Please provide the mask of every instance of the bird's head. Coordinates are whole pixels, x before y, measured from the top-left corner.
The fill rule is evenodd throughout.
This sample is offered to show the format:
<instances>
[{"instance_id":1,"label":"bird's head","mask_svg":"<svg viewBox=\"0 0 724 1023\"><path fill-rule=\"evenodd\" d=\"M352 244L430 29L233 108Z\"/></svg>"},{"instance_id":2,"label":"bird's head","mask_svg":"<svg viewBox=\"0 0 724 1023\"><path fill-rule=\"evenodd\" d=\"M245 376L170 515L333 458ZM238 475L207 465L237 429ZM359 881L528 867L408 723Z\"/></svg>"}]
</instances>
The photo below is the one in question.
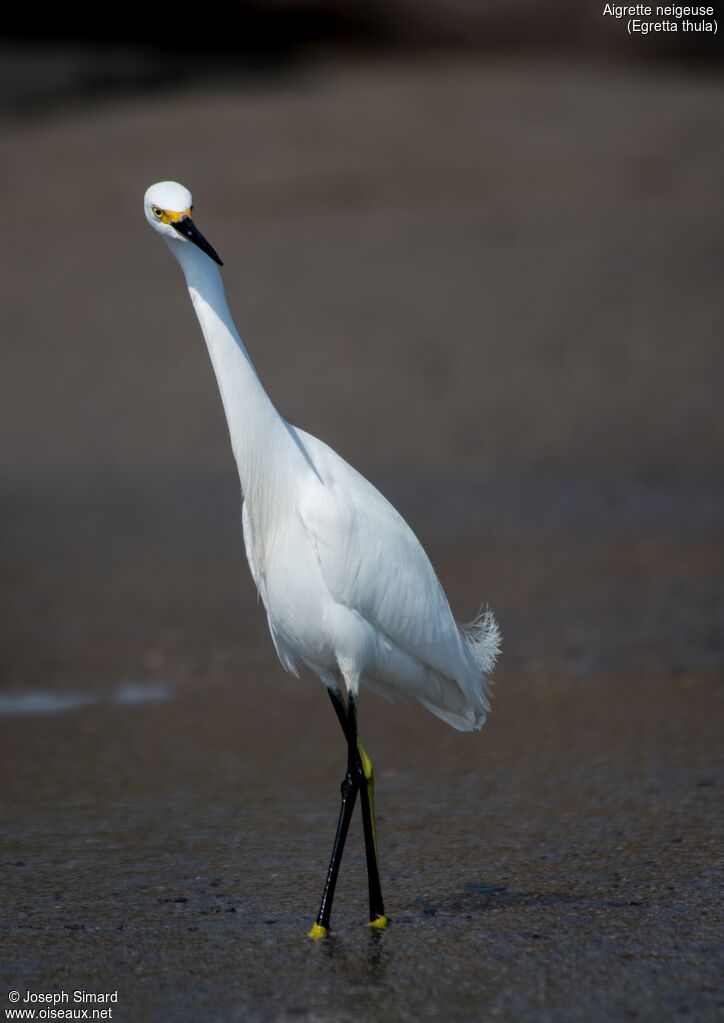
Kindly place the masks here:
<instances>
[{"instance_id":1,"label":"bird's head","mask_svg":"<svg viewBox=\"0 0 724 1023\"><path fill-rule=\"evenodd\" d=\"M224 266L217 253L195 226L191 218L193 203L191 193L183 186L176 182L166 181L154 184L147 189L144 198L144 211L149 224L170 243L179 244L193 243L220 266Z\"/></svg>"}]
</instances>

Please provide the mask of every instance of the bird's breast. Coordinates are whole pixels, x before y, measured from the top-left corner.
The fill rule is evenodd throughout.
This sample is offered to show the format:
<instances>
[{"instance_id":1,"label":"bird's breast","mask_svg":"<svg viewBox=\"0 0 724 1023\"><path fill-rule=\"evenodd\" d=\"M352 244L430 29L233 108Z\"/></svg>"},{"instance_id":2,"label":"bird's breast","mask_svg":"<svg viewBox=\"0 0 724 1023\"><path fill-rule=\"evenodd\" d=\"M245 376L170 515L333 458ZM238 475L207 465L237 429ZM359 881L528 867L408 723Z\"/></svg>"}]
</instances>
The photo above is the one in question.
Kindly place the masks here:
<instances>
[{"instance_id":1,"label":"bird's breast","mask_svg":"<svg viewBox=\"0 0 724 1023\"><path fill-rule=\"evenodd\" d=\"M257 583L269 620L269 625L278 647L282 643L295 662L302 662L312 667L317 665L325 670L334 670L336 663L333 635L329 625L332 611L330 597L323 583L314 549L301 525L297 528L292 525L268 544L265 564ZM247 554L253 575L255 571L253 545L251 552L247 543Z\"/></svg>"}]
</instances>

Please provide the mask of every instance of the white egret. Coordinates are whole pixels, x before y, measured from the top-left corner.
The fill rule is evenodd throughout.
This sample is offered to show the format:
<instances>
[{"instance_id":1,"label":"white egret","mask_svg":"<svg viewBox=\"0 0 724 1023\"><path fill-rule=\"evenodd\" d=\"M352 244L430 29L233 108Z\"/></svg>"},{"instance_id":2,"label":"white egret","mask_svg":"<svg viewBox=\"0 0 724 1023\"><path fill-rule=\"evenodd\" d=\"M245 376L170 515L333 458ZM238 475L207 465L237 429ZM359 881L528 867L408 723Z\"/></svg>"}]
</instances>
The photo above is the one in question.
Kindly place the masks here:
<instances>
[{"instance_id":1,"label":"white egret","mask_svg":"<svg viewBox=\"0 0 724 1023\"><path fill-rule=\"evenodd\" d=\"M467 626L457 625L441 585L419 541L393 506L364 478L323 442L284 421L265 391L230 315L219 270L222 261L192 222L192 194L177 182L161 182L148 188L143 203L148 223L161 235L180 264L207 345L220 390L241 483L243 537L251 573L266 610L272 639L283 667L294 675L305 665L325 684L346 738L348 754L339 819L320 909L309 936L316 938L327 935L338 870L357 794L361 802L369 887L370 925L381 929L387 925L380 882L374 809L372 765L357 735L357 696L361 685L388 697L396 695L416 700L458 730L480 729L489 709L487 682L499 649L499 630L489 609Z\"/></svg>"}]
</instances>

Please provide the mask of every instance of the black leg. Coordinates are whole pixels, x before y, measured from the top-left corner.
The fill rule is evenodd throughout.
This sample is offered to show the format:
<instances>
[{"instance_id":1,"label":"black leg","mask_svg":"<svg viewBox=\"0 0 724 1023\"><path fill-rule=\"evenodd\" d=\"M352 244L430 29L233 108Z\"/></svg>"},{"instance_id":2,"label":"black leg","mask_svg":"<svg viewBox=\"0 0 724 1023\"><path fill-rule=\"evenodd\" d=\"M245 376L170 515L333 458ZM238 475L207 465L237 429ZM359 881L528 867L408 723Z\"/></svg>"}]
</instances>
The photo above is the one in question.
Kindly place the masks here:
<instances>
[{"instance_id":1,"label":"black leg","mask_svg":"<svg viewBox=\"0 0 724 1023\"><path fill-rule=\"evenodd\" d=\"M347 733L350 746L354 743L357 766L360 778L360 799L362 812L368 880L370 915L370 925L376 928L385 928L389 921L385 914L380 879L379 860L374 809L374 779L372 763L360 741L357 732L356 704L354 698L350 697L347 715Z\"/></svg>"},{"instance_id":2,"label":"black leg","mask_svg":"<svg viewBox=\"0 0 724 1023\"><path fill-rule=\"evenodd\" d=\"M328 932L333 898L339 869L357 792L361 792L361 799L368 877L370 908L370 925L377 928L385 928L389 920L385 917L379 874L379 867L374 812L374 783L372 765L357 736L356 706L354 697L350 696L347 709L338 690L329 690L330 698L347 741L348 753L348 770L342 785L342 801L333 850L318 917L309 934L314 938L325 936Z\"/></svg>"},{"instance_id":3,"label":"black leg","mask_svg":"<svg viewBox=\"0 0 724 1023\"><path fill-rule=\"evenodd\" d=\"M341 860L359 786L359 780L356 770L348 770L341 787L342 800L333 849L319 911L316 921L308 935L313 938L324 937L328 932L332 906Z\"/></svg>"}]
</instances>

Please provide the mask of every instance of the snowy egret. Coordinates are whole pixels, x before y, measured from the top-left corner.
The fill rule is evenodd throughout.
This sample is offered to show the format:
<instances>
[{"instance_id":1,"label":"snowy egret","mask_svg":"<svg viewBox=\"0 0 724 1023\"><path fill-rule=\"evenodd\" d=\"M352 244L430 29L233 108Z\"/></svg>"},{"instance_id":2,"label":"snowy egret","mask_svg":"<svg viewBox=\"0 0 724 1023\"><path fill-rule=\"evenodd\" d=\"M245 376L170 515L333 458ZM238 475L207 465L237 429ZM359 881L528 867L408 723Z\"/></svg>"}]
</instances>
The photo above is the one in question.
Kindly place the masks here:
<instances>
[{"instance_id":1,"label":"snowy egret","mask_svg":"<svg viewBox=\"0 0 724 1023\"><path fill-rule=\"evenodd\" d=\"M230 315L219 270L221 259L192 222L192 194L177 182L152 184L143 198L148 223L161 235L180 264L207 345L219 387L241 483L243 539L251 573L266 610L272 639L283 668L295 675L305 665L325 684L347 742L347 767L336 834L318 916L309 933L315 939L328 933L333 898L343 850L357 795L361 803L369 888L370 926L387 927L382 894L375 823L373 769L357 733L357 697L361 685L388 697L396 695L416 700L458 730L480 729L489 709L487 682L499 649L499 630L491 612L485 609L468 626L457 625L438 577L414 533L392 505L367 481L325 443L284 421L265 391Z\"/></svg>"}]
</instances>

